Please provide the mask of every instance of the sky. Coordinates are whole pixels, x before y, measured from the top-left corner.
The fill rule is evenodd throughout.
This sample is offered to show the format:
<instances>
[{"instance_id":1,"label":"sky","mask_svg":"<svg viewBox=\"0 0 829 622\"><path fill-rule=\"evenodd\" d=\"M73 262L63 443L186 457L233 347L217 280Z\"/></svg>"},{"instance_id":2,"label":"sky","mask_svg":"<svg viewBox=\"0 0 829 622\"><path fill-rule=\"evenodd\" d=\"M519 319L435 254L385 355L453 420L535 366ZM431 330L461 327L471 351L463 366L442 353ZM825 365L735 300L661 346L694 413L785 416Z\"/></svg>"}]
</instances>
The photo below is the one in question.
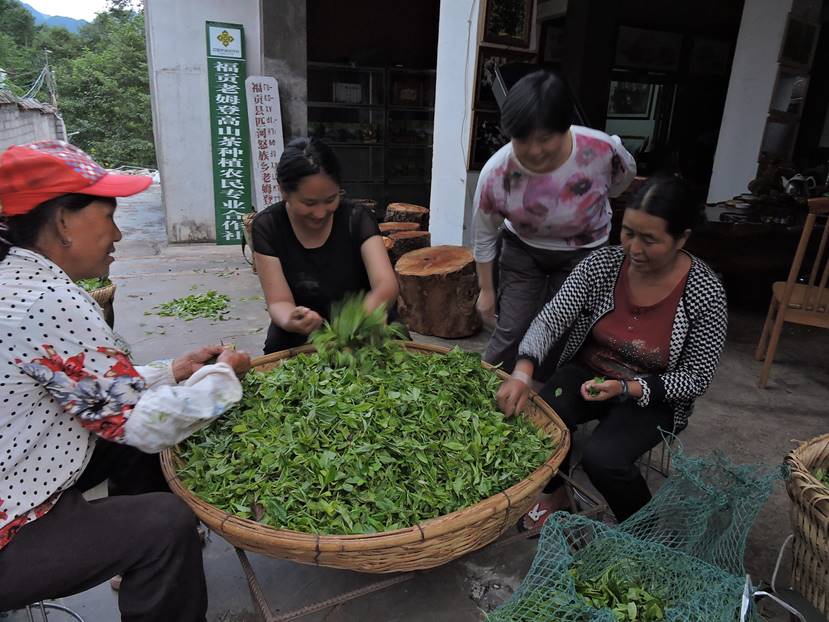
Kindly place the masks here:
<instances>
[{"instance_id":1,"label":"sky","mask_svg":"<svg viewBox=\"0 0 829 622\"><path fill-rule=\"evenodd\" d=\"M97 13L106 8L106 0L22 0L40 12L47 15L58 16L64 16L88 21L92 21Z\"/></svg>"}]
</instances>

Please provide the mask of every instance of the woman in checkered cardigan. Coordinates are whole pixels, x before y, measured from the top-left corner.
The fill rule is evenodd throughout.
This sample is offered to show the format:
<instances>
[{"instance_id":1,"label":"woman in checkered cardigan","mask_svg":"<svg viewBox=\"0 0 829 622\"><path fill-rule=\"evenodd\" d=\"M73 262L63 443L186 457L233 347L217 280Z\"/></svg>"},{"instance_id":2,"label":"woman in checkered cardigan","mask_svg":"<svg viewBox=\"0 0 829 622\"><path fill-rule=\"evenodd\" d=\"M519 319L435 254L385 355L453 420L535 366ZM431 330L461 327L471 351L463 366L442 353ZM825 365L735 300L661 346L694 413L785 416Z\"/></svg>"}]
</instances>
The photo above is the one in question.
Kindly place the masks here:
<instances>
[{"instance_id":1,"label":"woman in checkered cardigan","mask_svg":"<svg viewBox=\"0 0 829 622\"><path fill-rule=\"evenodd\" d=\"M662 440L662 431L677 433L686 426L696 399L706 391L716 370L725 341L727 325L726 292L716 275L704 262L682 250L700 213L686 185L676 177L651 178L636 194L624 214L621 236L622 245L596 250L576 267L555 297L540 311L522 340L515 370L498 392L499 406L507 416L520 412L527 398L533 370L561 339L566 339L556 372L540 393L572 430L589 419L600 421L582 451L582 466L620 522L639 510L650 498L650 492L634 461ZM523 522L524 527L538 527L550 513L566 504L560 478L554 478Z\"/></svg>"}]
</instances>

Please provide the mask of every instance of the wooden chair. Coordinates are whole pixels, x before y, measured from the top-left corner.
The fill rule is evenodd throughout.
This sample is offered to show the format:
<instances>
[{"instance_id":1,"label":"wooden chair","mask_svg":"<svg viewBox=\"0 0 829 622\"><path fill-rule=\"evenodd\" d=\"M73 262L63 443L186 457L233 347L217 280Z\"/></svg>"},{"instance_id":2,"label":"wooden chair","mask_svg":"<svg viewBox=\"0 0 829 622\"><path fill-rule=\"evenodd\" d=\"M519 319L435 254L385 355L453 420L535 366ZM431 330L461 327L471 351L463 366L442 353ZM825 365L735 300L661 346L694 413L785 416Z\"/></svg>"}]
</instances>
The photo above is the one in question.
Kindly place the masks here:
<instances>
[{"instance_id":1,"label":"wooden chair","mask_svg":"<svg viewBox=\"0 0 829 622\"><path fill-rule=\"evenodd\" d=\"M808 199L809 211L786 282L775 282L772 287L772 298L763 330L755 356L757 360L765 360L759 379L759 387L765 388L784 323L787 322L829 329L829 290L826 285L829 278L829 260L824 259L829 241L829 217L823 226L823 230L807 283L798 283L798 277L804 270L803 263L818 216L829 216L829 197Z\"/></svg>"}]
</instances>

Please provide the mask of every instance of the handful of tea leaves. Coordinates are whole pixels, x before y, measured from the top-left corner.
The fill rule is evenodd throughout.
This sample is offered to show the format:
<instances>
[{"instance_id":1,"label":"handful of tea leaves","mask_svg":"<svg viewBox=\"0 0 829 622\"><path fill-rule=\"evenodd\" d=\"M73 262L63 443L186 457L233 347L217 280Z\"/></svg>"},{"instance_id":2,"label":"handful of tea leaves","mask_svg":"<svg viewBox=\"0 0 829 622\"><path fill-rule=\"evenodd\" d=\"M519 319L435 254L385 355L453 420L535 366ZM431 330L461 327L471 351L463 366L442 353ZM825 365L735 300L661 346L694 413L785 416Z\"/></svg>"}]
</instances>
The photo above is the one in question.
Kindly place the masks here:
<instances>
[{"instance_id":1,"label":"handful of tea leaves","mask_svg":"<svg viewBox=\"0 0 829 622\"><path fill-rule=\"evenodd\" d=\"M594 397L599 395L600 391L594 386L590 386L588 389L588 394ZM594 385L596 384L600 384L605 382L605 378L600 376L596 376L593 380Z\"/></svg>"},{"instance_id":2,"label":"handful of tea leaves","mask_svg":"<svg viewBox=\"0 0 829 622\"><path fill-rule=\"evenodd\" d=\"M393 340L404 339L403 328L396 324L388 325L384 304L369 313L365 310L363 297L353 295L334 307L333 312L334 320L327 322L310 336L310 341L316 348L322 363L334 367L361 365L364 357L375 355L378 349L388 354L400 347Z\"/></svg>"}]
</instances>

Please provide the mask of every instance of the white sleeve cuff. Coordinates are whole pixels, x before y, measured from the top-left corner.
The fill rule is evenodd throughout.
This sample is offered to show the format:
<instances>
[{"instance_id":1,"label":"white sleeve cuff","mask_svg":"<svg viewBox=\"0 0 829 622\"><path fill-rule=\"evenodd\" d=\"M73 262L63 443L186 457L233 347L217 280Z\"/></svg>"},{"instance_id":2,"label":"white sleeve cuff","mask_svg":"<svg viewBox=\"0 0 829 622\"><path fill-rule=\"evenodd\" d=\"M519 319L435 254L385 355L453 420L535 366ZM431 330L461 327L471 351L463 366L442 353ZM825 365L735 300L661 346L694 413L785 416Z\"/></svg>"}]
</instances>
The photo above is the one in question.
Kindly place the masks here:
<instances>
[{"instance_id":1,"label":"white sleeve cuff","mask_svg":"<svg viewBox=\"0 0 829 622\"><path fill-rule=\"evenodd\" d=\"M148 453L154 453L175 445L219 417L242 398L242 387L232 368L225 362L202 367L188 379L179 385L159 385L144 392L130 414L124 429L124 442Z\"/></svg>"}]
</instances>

